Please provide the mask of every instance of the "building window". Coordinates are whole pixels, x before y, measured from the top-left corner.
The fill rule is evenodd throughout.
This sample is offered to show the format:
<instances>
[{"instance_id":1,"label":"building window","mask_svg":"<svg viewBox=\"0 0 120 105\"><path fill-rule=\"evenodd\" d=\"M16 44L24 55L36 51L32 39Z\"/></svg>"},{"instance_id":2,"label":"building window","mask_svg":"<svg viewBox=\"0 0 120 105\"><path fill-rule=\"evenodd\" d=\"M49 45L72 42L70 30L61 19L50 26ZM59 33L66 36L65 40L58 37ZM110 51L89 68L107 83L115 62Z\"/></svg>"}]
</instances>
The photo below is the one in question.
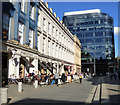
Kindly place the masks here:
<instances>
[{"instance_id":1,"label":"building window","mask_svg":"<svg viewBox=\"0 0 120 105\"><path fill-rule=\"evenodd\" d=\"M59 52L58 56L59 54L58 58L60 59L61 58L60 53L61 55L61 48L59 47L58 51L59 49L58 54Z\"/></svg>"},{"instance_id":2,"label":"building window","mask_svg":"<svg viewBox=\"0 0 120 105\"><path fill-rule=\"evenodd\" d=\"M38 27L40 27L40 13L38 16Z\"/></svg>"},{"instance_id":3,"label":"building window","mask_svg":"<svg viewBox=\"0 0 120 105\"><path fill-rule=\"evenodd\" d=\"M59 40L61 43L61 33L59 33Z\"/></svg>"},{"instance_id":4,"label":"building window","mask_svg":"<svg viewBox=\"0 0 120 105\"><path fill-rule=\"evenodd\" d=\"M63 34L61 38L61 43L64 44L64 41L63 38L64 40L63 36Z\"/></svg>"},{"instance_id":5,"label":"building window","mask_svg":"<svg viewBox=\"0 0 120 105\"><path fill-rule=\"evenodd\" d=\"M30 2L30 11L29 12L30 18L34 20L34 10L35 10L34 6L32 2Z\"/></svg>"},{"instance_id":6,"label":"building window","mask_svg":"<svg viewBox=\"0 0 120 105\"><path fill-rule=\"evenodd\" d=\"M66 42L67 40L64 36L64 44L66 47Z\"/></svg>"},{"instance_id":7,"label":"building window","mask_svg":"<svg viewBox=\"0 0 120 105\"><path fill-rule=\"evenodd\" d=\"M18 25L18 42L21 44L23 44L23 38L24 28L24 24L23 24L19 22Z\"/></svg>"},{"instance_id":8,"label":"building window","mask_svg":"<svg viewBox=\"0 0 120 105\"><path fill-rule=\"evenodd\" d=\"M5 13L3 15L3 19L2 23L3 23L2 29L2 33L3 37L1 37L5 40L9 39L8 38L8 29L10 32L9 25L9 15Z\"/></svg>"},{"instance_id":9,"label":"building window","mask_svg":"<svg viewBox=\"0 0 120 105\"><path fill-rule=\"evenodd\" d=\"M52 28L52 34L54 38L54 25Z\"/></svg>"},{"instance_id":10,"label":"building window","mask_svg":"<svg viewBox=\"0 0 120 105\"><path fill-rule=\"evenodd\" d=\"M50 56L50 41L48 39L48 56Z\"/></svg>"},{"instance_id":11,"label":"building window","mask_svg":"<svg viewBox=\"0 0 120 105\"><path fill-rule=\"evenodd\" d=\"M58 41L58 30L56 30L56 38Z\"/></svg>"},{"instance_id":12,"label":"building window","mask_svg":"<svg viewBox=\"0 0 120 105\"><path fill-rule=\"evenodd\" d=\"M58 46L56 44L56 58L58 58Z\"/></svg>"},{"instance_id":13,"label":"building window","mask_svg":"<svg viewBox=\"0 0 120 105\"><path fill-rule=\"evenodd\" d=\"M45 32L46 23L46 19L44 17L43 19L43 29Z\"/></svg>"},{"instance_id":14,"label":"building window","mask_svg":"<svg viewBox=\"0 0 120 105\"><path fill-rule=\"evenodd\" d=\"M54 49L55 51L54 44L54 43L52 43L52 55L54 58L54 51L55 53Z\"/></svg>"},{"instance_id":15,"label":"building window","mask_svg":"<svg viewBox=\"0 0 120 105\"><path fill-rule=\"evenodd\" d=\"M48 21L48 34L50 34L50 23Z\"/></svg>"},{"instance_id":16,"label":"building window","mask_svg":"<svg viewBox=\"0 0 120 105\"><path fill-rule=\"evenodd\" d=\"M46 43L45 42L45 38L43 38L43 48L42 51L44 55L45 53L45 49L46 51L45 47Z\"/></svg>"},{"instance_id":17,"label":"building window","mask_svg":"<svg viewBox=\"0 0 120 105\"><path fill-rule=\"evenodd\" d=\"M21 0L19 3L19 9L23 12L24 12L24 8L25 4L24 0Z\"/></svg>"},{"instance_id":18,"label":"building window","mask_svg":"<svg viewBox=\"0 0 120 105\"><path fill-rule=\"evenodd\" d=\"M95 24L98 24L98 21L95 21Z\"/></svg>"},{"instance_id":19,"label":"building window","mask_svg":"<svg viewBox=\"0 0 120 105\"><path fill-rule=\"evenodd\" d=\"M29 29L29 45L32 49L33 47L33 30Z\"/></svg>"}]
</instances>

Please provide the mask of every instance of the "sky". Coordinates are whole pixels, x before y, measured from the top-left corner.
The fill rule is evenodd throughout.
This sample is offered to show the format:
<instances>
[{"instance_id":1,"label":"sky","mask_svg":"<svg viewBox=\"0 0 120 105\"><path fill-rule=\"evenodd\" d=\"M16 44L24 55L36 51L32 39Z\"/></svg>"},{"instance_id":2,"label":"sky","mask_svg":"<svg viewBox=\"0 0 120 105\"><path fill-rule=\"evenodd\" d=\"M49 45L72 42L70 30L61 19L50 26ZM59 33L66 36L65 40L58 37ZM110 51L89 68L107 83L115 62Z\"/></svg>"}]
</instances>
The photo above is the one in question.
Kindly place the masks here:
<instances>
[{"instance_id":1,"label":"sky","mask_svg":"<svg viewBox=\"0 0 120 105\"><path fill-rule=\"evenodd\" d=\"M56 12L56 16L60 18L61 21L64 13L64 12L79 11L93 9L100 9L102 13L103 12L104 12L108 14L112 17L113 17L114 21L114 38L115 42L114 40L115 48L115 57L117 57L118 53L118 2L48 2L49 6L49 8L51 7L53 8L53 12Z\"/></svg>"}]
</instances>

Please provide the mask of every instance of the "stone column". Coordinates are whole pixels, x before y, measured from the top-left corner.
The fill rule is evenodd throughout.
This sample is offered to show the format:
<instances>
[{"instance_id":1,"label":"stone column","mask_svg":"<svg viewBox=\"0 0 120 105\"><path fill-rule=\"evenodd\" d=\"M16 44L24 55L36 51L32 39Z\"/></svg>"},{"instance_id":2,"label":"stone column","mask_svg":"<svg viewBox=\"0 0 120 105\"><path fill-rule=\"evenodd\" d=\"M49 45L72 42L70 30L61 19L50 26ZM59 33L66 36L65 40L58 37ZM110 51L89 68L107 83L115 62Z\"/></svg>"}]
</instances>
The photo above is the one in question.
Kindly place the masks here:
<instances>
[{"instance_id":1,"label":"stone column","mask_svg":"<svg viewBox=\"0 0 120 105\"><path fill-rule=\"evenodd\" d=\"M40 37L42 36L38 35L38 48L39 52L41 52L41 48L39 47L41 47L40 43L41 45L40 41Z\"/></svg>"},{"instance_id":2,"label":"stone column","mask_svg":"<svg viewBox=\"0 0 120 105\"><path fill-rule=\"evenodd\" d=\"M8 75L9 79L11 74L11 78L12 78L15 78L15 75L17 79L18 77L19 79L19 67L20 59L20 55L16 55L12 57L9 59ZM14 75L14 77L13 77L13 73Z\"/></svg>"},{"instance_id":3,"label":"stone column","mask_svg":"<svg viewBox=\"0 0 120 105\"><path fill-rule=\"evenodd\" d=\"M35 59L35 72L36 70L38 74L38 59Z\"/></svg>"},{"instance_id":4,"label":"stone column","mask_svg":"<svg viewBox=\"0 0 120 105\"><path fill-rule=\"evenodd\" d=\"M53 69L53 74L57 73L56 72L56 69ZM57 64L53 63L53 66L56 67L56 65Z\"/></svg>"},{"instance_id":5,"label":"stone column","mask_svg":"<svg viewBox=\"0 0 120 105\"><path fill-rule=\"evenodd\" d=\"M40 46L40 52L43 53L42 49L43 51L43 34L40 34L40 42L38 46Z\"/></svg>"},{"instance_id":6,"label":"stone column","mask_svg":"<svg viewBox=\"0 0 120 105\"><path fill-rule=\"evenodd\" d=\"M57 62L57 73L59 73L59 62Z\"/></svg>"},{"instance_id":7,"label":"stone column","mask_svg":"<svg viewBox=\"0 0 120 105\"><path fill-rule=\"evenodd\" d=\"M16 78L19 78L19 72L20 60L20 55L15 55L16 59L14 60L15 62L15 74Z\"/></svg>"},{"instance_id":8,"label":"stone column","mask_svg":"<svg viewBox=\"0 0 120 105\"><path fill-rule=\"evenodd\" d=\"M13 62L13 58L11 57L8 62L9 62L8 67L8 78L11 78L9 77L13 78L11 77L14 73L14 67Z\"/></svg>"},{"instance_id":9,"label":"stone column","mask_svg":"<svg viewBox=\"0 0 120 105\"><path fill-rule=\"evenodd\" d=\"M64 63L61 68L61 74L64 73Z\"/></svg>"}]
</instances>

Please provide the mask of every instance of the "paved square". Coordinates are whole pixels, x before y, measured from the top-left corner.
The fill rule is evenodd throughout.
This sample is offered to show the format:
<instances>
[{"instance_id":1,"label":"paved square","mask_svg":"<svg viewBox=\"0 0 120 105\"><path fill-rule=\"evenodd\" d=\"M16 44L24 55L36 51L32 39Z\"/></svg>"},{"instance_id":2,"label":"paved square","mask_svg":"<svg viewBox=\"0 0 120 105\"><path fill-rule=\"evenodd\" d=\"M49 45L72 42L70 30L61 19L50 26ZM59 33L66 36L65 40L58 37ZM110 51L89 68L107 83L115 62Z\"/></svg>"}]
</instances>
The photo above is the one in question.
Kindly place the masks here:
<instances>
[{"instance_id":1,"label":"paved square","mask_svg":"<svg viewBox=\"0 0 120 105\"><path fill-rule=\"evenodd\" d=\"M40 85L36 90L33 85L24 85L23 83L23 91L22 93L18 93L17 90L17 85L9 85L8 93L8 97L11 98L10 102L8 103L53 103L74 102L85 103L85 102L94 86L91 81L83 80L83 83L81 84L77 83L67 84L60 86L52 85L44 87L40 87Z\"/></svg>"}]
</instances>

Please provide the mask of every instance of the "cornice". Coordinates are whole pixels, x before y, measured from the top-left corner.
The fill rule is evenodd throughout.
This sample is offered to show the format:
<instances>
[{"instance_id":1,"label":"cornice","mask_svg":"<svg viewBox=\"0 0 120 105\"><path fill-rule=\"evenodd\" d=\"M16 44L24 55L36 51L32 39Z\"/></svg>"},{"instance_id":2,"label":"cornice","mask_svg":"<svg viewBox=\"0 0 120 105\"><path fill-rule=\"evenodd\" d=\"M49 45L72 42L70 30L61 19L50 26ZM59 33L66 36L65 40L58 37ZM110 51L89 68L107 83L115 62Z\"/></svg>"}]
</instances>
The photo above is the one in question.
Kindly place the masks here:
<instances>
[{"instance_id":1,"label":"cornice","mask_svg":"<svg viewBox=\"0 0 120 105\"><path fill-rule=\"evenodd\" d=\"M44 9L52 18L64 31L74 42L74 40L72 33L66 28L68 27L64 28L66 27L62 24L61 23L58 18L59 17L55 17L55 16L45 4L45 3L41 1L39 2L40 4Z\"/></svg>"}]
</instances>

